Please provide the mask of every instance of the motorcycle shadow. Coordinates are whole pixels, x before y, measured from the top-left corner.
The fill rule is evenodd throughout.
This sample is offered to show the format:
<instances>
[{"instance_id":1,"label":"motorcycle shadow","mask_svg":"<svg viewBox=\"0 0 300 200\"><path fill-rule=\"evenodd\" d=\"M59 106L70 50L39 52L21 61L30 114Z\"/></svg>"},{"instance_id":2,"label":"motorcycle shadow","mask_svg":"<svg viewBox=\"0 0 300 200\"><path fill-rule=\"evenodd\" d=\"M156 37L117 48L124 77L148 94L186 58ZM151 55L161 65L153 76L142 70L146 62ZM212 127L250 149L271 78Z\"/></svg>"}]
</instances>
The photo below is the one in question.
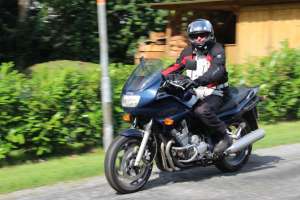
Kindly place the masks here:
<instances>
[{"instance_id":1,"label":"motorcycle shadow","mask_svg":"<svg viewBox=\"0 0 300 200\"><path fill-rule=\"evenodd\" d=\"M238 174L247 173L255 171L263 170L276 167L276 164L285 159L277 156L263 156L255 154L252 154L248 162L240 171L236 172L228 173L224 173L220 171L214 166L206 167L196 167L189 169L181 171L175 172L162 172L158 170L153 172L154 178L150 179L146 185L144 190L150 189L171 183L182 182L195 182L203 180L206 180L210 178L224 176L234 176Z\"/></svg>"}]
</instances>

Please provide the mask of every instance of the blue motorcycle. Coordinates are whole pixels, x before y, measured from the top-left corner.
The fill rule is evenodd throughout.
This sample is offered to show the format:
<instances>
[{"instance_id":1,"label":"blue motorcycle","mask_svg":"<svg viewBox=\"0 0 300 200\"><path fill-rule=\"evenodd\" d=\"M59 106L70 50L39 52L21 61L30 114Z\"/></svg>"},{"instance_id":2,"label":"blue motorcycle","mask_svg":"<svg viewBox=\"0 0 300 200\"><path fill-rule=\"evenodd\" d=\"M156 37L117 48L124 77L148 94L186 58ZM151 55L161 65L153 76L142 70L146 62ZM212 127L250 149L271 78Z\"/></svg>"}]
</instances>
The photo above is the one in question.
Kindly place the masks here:
<instances>
[{"instance_id":1,"label":"blue motorcycle","mask_svg":"<svg viewBox=\"0 0 300 200\"><path fill-rule=\"evenodd\" d=\"M129 78L124 86L122 94L122 106L126 114L122 118L131 124L130 128L121 132L119 136L115 138L107 151L105 161L105 175L110 185L119 193L129 193L138 191L146 184L151 174L154 161L158 169L170 172L187 169L191 167L215 165L219 169L224 172L234 172L239 170L246 164L251 153L253 143L264 137L264 130L258 129L257 118L257 111L256 106L260 100L258 96L258 87L249 88L245 87L230 87L228 92L227 99L223 106L219 111L218 115L222 120L226 122L228 130L233 140L233 144L220 156L213 153L214 145L218 142L218 138L214 135L214 130L210 130L200 121L193 114L193 107L198 100L191 87L187 85L183 86L182 82L182 78L177 80L167 80L161 75L162 63L158 60L148 61L142 60Z\"/></svg>"}]
</instances>

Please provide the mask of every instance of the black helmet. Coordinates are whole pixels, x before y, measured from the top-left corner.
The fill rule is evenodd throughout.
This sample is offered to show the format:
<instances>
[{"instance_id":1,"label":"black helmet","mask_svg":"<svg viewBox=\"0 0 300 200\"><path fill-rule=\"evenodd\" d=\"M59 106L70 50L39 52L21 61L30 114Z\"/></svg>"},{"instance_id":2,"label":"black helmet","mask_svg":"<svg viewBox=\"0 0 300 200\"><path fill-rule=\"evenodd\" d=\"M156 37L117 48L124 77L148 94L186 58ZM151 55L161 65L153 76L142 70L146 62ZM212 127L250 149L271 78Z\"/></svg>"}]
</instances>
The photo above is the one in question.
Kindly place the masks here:
<instances>
[{"instance_id":1,"label":"black helmet","mask_svg":"<svg viewBox=\"0 0 300 200\"><path fill-rule=\"evenodd\" d=\"M202 19L197 19L188 25L187 32L189 40L194 48L202 49L206 49L209 43L215 42L215 39L213 27L209 20ZM199 39L200 36L200 41Z\"/></svg>"}]
</instances>

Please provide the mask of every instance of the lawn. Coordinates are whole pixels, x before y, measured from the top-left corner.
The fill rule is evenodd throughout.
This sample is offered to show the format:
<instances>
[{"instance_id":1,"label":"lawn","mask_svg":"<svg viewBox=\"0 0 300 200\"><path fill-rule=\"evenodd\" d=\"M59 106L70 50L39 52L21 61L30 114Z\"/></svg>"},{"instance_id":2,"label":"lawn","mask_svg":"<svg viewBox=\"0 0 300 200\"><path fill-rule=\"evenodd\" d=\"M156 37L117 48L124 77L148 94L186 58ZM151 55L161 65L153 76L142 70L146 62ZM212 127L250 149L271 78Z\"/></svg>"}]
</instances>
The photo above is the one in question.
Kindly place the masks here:
<instances>
[{"instance_id":1,"label":"lawn","mask_svg":"<svg viewBox=\"0 0 300 200\"><path fill-rule=\"evenodd\" d=\"M19 190L27 188L31 188L56 183L62 181L74 180L103 174L104 169L103 168L104 154L102 150L98 149L92 153L89 153L81 155L71 156L60 158L55 158L37 163L33 164L27 164L16 166L1 168L0 171L0 193L5 193Z\"/></svg>"},{"instance_id":2,"label":"lawn","mask_svg":"<svg viewBox=\"0 0 300 200\"><path fill-rule=\"evenodd\" d=\"M59 182L79 179L103 174L103 168L104 152L100 149L90 153L81 155L64 157L62 158L54 158L43 162L32 164L27 164L16 166L1 168L0 173L0 193L6 193L23 189L52 184ZM265 148L279 145L295 143L300 143L300 121L295 122L287 122L270 125L266 125L260 126L266 130L266 137L255 144L255 148Z\"/></svg>"},{"instance_id":3,"label":"lawn","mask_svg":"<svg viewBox=\"0 0 300 200\"><path fill-rule=\"evenodd\" d=\"M262 125L261 128L262 128L266 131L266 135L265 138L255 143L254 147L257 148L266 148L280 145L296 143L300 143L300 121L295 121L297 122L285 122L279 123L272 125Z\"/></svg>"}]
</instances>

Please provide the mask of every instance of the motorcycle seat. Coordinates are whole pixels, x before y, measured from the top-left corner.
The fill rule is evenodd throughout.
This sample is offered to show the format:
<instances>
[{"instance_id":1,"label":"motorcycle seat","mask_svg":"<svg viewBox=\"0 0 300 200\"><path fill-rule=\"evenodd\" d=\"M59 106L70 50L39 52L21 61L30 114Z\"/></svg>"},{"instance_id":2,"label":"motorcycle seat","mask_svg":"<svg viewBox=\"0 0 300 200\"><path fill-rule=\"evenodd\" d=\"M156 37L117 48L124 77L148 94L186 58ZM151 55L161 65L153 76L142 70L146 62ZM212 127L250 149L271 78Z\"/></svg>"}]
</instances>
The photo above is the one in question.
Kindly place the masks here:
<instances>
[{"instance_id":1,"label":"motorcycle seat","mask_svg":"<svg viewBox=\"0 0 300 200\"><path fill-rule=\"evenodd\" d=\"M241 87L231 87L228 89L228 93L224 104L219 110L218 113L221 113L234 108L238 106L240 103L241 102L247 97L251 90L251 88Z\"/></svg>"}]
</instances>

